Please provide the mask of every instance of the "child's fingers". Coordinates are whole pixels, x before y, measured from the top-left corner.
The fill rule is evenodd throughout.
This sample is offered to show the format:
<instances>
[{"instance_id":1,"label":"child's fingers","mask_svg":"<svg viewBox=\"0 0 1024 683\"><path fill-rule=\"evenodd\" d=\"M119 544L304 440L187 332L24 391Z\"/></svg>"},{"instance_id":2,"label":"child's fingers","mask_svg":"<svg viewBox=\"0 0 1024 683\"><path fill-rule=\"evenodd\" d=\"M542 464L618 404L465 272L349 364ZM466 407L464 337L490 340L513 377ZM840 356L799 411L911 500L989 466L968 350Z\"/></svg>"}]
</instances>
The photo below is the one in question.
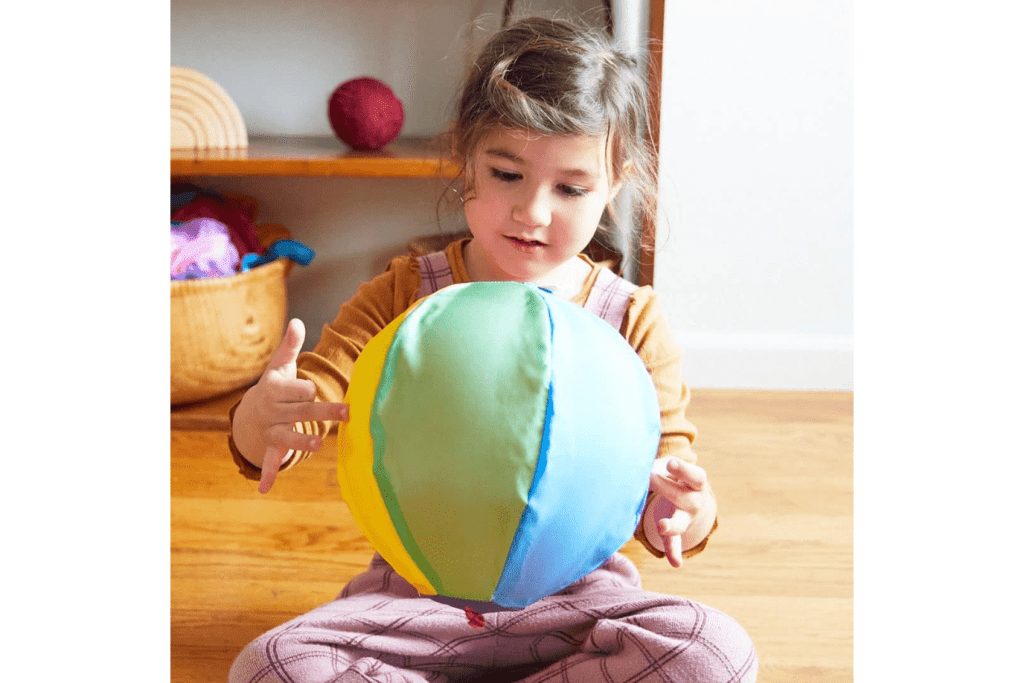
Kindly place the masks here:
<instances>
[{"instance_id":1,"label":"child's fingers","mask_svg":"<svg viewBox=\"0 0 1024 683\"><path fill-rule=\"evenodd\" d=\"M682 537L692 523L695 515L674 507L667 499L661 496L655 496L645 513L644 524L644 532L648 539L655 543L655 547L658 547L655 539L660 539L661 547L665 553L667 559L673 567L679 567L682 563Z\"/></svg>"},{"instance_id":2,"label":"child's fingers","mask_svg":"<svg viewBox=\"0 0 1024 683\"><path fill-rule=\"evenodd\" d=\"M304 342L305 332L304 325L301 320L296 318L289 321L287 328L280 344L271 356L266 372L279 370L288 365L295 363Z\"/></svg>"},{"instance_id":3,"label":"child's fingers","mask_svg":"<svg viewBox=\"0 0 1024 683\"><path fill-rule=\"evenodd\" d=\"M686 482L684 478L673 472L673 467L671 463L661 464L660 471L656 470L652 473L650 480L651 489L674 502L686 493L694 491Z\"/></svg>"},{"instance_id":4,"label":"child's fingers","mask_svg":"<svg viewBox=\"0 0 1024 683\"><path fill-rule=\"evenodd\" d=\"M674 482L666 473L662 474L654 471L650 478L650 486L651 490L667 499L671 500L680 489L680 485Z\"/></svg>"},{"instance_id":5,"label":"child's fingers","mask_svg":"<svg viewBox=\"0 0 1024 683\"><path fill-rule=\"evenodd\" d=\"M265 381L267 401L271 403L289 403L312 402L316 397L316 386L311 380L303 379L286 378L278 376L268 376Z\"/></svg>"},{"instance_id":6,"label":"child's fingers","mask_svg":"<svg viewBox=\"0 0 1024 683\"><path fill-rule=\"evenodd\" d=\"M319 436L304 434L294 431L292 425L278 425L268 430L265 438L267 445L279 448L285 451L289 450L316 451L321 447L323 439Z\"/></svg>"},{"instance_id":7,"label":"child's fingers","mask_svg":"<svg viewBox=\"0 0 1024 683\"><path fill-rule=\"evenodd\" d=\"M306 403L281 404L279 423L290 425L298 422L349 421L349 405L344 403L322 402L304 402Z\"/></svg>"},{"instance_id":8,"label":"child's fingers","mask_svg":"<svg viewBox=\"0 0 1024 683\"><path fill-rule=\"evenodd\" d=\"M682 535L688 530L694 519L694 515L677 508L672 515L658 520L657 529L661 537L664 551L669 562L675 569L683 564L682 549Z\"/></svg>"},{"instance_id":9,"label":"child's fingers","mask_svg":"<svg viewBox=\"0 0 1024 683\"><path fill-rule=\"evenodd\" d=\"M658 531L663 537L678 536L686 532L694 519L694 515L678 508L671 517L664 518L658 521Z\"/></svg>"},{"instance_id":10,"label":"child's fingers","mask_svg":"<svg viewBox=\"0 0 1024 683\"><path fill-rule=\"evenodd\" d=\"M665 476L656 476L651 478L651 486L654 491L678 509L691 513L696 513L704 503L705 493L701 490L696 490L690 486Z\"/></svg>"},{"instance_id":11,"label":"child's fingers","mask_svg":"<svg viewBox=\"0 0 1024 683\"><path fill-rule=\"evenodd\" d=\"M677 568L683 564L682 549L682 535L689 526L693 518L685 512L678 511L672 517L660 520L658 524L659 530L663 530L662 535L662 541L666 557L672 567Z\"/></svg>"},{"instance_id":12,"label":"child's fingers","mask_svg":"<svg viewBox=\"0 0 1024 683\"><path fill-rule=\"evenodd\" d=\"M280 467L281 462L288 450L275 446L271 446L266 449L262 464L261 480L259 486L259 492L265 494L270 490L275 480Z\"/></svg>"},{"instance_id":13,"label":"child's fingers","mask_svg":"<svg viewBox=\"0 0 1024 683\"><path fill-rule=\"evenodd\" d=\"M260 493L267 493L276 479L280 466L289 450L318 451L322 445L323 440L320 436L301 434L289 429L286 432L283 428L273 430L272 444L267 447L261 467L261 478L259 488Z\"/></svg>"},{"instance_id":14,"label":"child's fingers","mask_svg":"<svg viewBox=\"0 0 1024 683\"><path fill-rule=\"evenodd\" d=\"M663 541L666 557L673 568L678 568L683 564L682 549L682 544L681 537L677 535L663 537Z\"/></svg>"},{"instance_id":15,"label":"child's fingers","mask_svg":"<svg viewBox=\"0 0 1024 683\"><path fill-rule=\"evenodd\" d=\"M701 490L707 483L708 479L706 471L701 467L695 464L676 458L670 458L668 463L666 464L667 470L671 476L695 490Z\"/></svg>"}]
</instances>

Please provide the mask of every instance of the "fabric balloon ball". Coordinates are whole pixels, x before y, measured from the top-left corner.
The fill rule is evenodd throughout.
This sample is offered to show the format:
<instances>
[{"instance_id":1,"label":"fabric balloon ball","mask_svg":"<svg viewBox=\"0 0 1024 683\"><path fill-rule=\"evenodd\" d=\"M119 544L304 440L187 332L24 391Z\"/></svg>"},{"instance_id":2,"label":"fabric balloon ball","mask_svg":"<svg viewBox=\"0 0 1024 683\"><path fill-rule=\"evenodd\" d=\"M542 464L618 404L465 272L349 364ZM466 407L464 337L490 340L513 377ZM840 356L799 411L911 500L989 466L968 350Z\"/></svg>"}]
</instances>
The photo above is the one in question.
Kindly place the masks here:
<instances>
[{"instance_id":1,"label":"fabric balloon ball","mask_svg":"<svg viewBox=\"0 0 1024 683\"><path fill-rule=\"evenodd\" d=\"M377 552L424 596L479 612L523 608L568 586L602 565L631 538L640 520L660 437L660 411L653 381L634 350L611 325L595 315L534 285L511 282L479 282L449 286L420 300L369 341L354 366L346 398L351 415L338 440L338 481L351 513Z\"/></svg>"},{"instance_id":2,"label":"fabric balloon ball","mask_svg":"<svg viewBox=\"0 0 1024 683\"><path fill-rule=\"evenodd\" d=\"M329 99L328 114L330 123L337 136L346 144L355 149L366 150L376 150L384 147L398 136L404 123L404 110L401 102L387 85L375 78L363 77L350 80L339 85Z\"/></svg>"}]
</instances>

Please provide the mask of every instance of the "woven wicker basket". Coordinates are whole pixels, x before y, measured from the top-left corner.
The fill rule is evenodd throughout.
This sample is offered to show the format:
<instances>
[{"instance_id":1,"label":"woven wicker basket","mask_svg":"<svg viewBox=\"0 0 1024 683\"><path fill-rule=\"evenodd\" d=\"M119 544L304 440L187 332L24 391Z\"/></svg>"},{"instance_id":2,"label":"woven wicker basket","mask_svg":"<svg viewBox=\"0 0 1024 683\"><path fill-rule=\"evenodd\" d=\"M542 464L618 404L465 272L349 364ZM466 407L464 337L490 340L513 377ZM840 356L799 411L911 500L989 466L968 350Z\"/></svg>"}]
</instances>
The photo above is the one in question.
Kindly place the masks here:
<instances>
[{"instance_id":1,"label":"woven wicker basket","mask_svg":"<svg viewBox=\"0 0 1024 683\"><path fill-rule=\"evenodd\" d=\"M290 259L280 258L270 263L233 276L171 282L171 405L201 401L225 394L250 384L262 374L272 353L281 341L287 321L286 278L293 264ZM291 235L283 226L268 224L258 227L260 241L266 246L279 239L286 239Z\"/></svg>"}]
</instances>

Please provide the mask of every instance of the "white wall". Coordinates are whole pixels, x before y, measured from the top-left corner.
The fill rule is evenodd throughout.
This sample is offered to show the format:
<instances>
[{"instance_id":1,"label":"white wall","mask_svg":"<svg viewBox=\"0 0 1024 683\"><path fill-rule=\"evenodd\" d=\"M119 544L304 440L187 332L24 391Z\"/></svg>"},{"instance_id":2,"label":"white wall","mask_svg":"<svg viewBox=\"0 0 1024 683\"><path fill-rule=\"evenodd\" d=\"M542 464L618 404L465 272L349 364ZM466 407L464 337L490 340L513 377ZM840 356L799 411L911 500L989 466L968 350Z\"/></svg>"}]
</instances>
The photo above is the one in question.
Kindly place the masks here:
<instances>
[{"instance_id":1,"label":"white wall","mask_svg":"<svg viewBox=\"0 0 1024 683\"><path fill-rule=\"evenodd\" d=\"M692 386L813 389L853 389L853 29L852 0L799 0L703 2L669 0L666 4L662 102L661 216L655 283L686 353L687 380Z\"/></svg>"},{"instance_id":2,"label":"white wall","mask_svg":"<svg viewBox=\"0 0 1024 683\"><path fill-rule=\"evenodd\" d=\"M848 388L852 387L852 20L850 2L819 3L804 1L704 3L668 0L663 98L662 221L655 282L687 354L687 380L693 387ZM406 105L405 135L431 135L442 129L466 56L499 23L503 0L449 3L442 0L336 0L332 2L265 0L171 0L171 63L199 70L223 86L239 106L251 135L332 135L326 116L326 100L339 82L366 74L386 81ZM438 181L335 178L205 178L201 183L214 189L251 194L260 200L260 221L281 222L318 253L310 267L296 267L289 279L290 314L306 321L309 349L342 302L416 236L436 231L434 207ZM601 2L518 1L517 11L529 7L544 11L566 5L586 13ZM481 16L481 30L473 31L470 22Z\"/></svg>"},{"instance_id":3,"label":"white wall","mask_svg":"<svg viewBox=\"0 0 1024 683\"><path fill-rule=\"evenodd\" d=\"M403 102L406 114L403 136L430 136L443 128L458 81L477 49L500 22L505 0L328 0L171 0L171 63L197 69L224 87L239 106L250 135L333 135L327 119L327 99L338 84L353 77L370 76L386 82ZM600 0L516 0L515 13L534 10L552 15L562 8L590 19L599 19Z\"/></svg>"}]
</instances>

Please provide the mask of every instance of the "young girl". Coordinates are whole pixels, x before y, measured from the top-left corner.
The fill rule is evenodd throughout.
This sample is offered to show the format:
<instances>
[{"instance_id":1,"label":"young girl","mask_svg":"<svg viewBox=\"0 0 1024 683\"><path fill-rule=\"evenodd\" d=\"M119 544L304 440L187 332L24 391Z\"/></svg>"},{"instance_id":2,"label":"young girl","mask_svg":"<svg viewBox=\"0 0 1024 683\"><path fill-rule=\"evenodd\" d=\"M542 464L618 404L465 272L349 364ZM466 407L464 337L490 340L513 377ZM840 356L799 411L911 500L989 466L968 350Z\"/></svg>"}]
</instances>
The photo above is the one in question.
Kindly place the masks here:
<instances>
[{"instance_id":1,"label":"young girl","mask_svg":"<svg viewBox=\"0 0 1024 683\"><path fill-rule=\"evenodd\" d=\"M715 497L690 445L696 432L684 415L690 392L682 380L680 357L651 287L634 287L580 254L600 230L608 230L611 202L626 182L636 186L641 207L651 207L656 191L645 130L647 119L643 78L635 60L616 51L605 37L557 20L533 18L515 22L491 38L467 78L451 132L454 157L461 165L461 200L471 236L425 258L397 257L383 274L363 285L324 330L314 352L299 354L305 333L300 321L293 320L263 376L232 411L231 450L243 476L260 481L260 492L268 492L279 470L289 469L319 449L332 423L349 419L344 399L353 364L366 343L417 299L449 283L496 280L534 282L606 318L628 340L652 374L662 411L662 434L645 510L635 538L675 567L702 550L717 525ZM742 627L719 611L681 598L642 591L636 566L618 553L601 568L569 587L522 610L475 615L471 624L463 611L421 596L379 556L332 601L257 638L239 654L230 672L231 683L347 681L642 681L754 681L758 667L754 647Z\"/></svg>"}]
</instances>

